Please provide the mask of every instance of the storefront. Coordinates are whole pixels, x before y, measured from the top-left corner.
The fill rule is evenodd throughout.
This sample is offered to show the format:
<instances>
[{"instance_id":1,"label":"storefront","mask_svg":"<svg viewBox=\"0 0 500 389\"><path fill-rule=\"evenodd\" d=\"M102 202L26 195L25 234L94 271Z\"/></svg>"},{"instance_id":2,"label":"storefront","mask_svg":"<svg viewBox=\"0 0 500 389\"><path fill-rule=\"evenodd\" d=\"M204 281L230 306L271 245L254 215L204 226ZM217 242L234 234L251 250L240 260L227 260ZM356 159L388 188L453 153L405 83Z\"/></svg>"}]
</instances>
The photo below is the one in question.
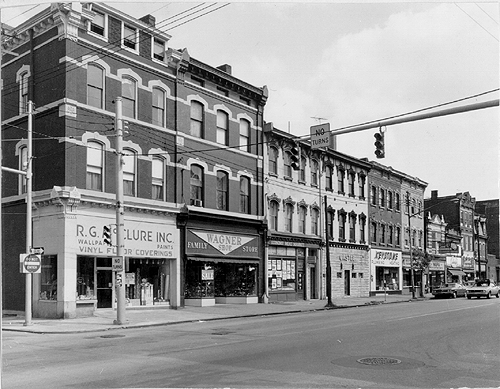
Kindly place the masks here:
<instances>
[{"instance_id":1,"label":"storefront","mask_svg":"<svg viewBox=\"0 0 500 389\"><path fill-rule=\"evenodd\" d=\"M368 297L370 294L370 265L368 247L342 243L330 242L330 261L332 269L332 297L335 298L348 296L357 297Z\"/></svg>"},{"instance_id":2,"label":"storefront","mask_svg":"<svg viewBox=\"0 0 500 389\"><path fill-rule=\"evenodd\" d=\"M273 235L268 241L267 260L267 290L269 301L293 301L319 298L321 268L320 267L319 255L320 239L315 239Z\"/></svg>"},{"instance_id":3,"label":"storefront","mask_svg":"<svg viewBox=\"0 0 500 389\"><path fill-rule=\"evenodd\" d=\"M379 293L401 293L402 289L402 279L403 275L402 262L402 253L399 251L372 249L370 251L370 294L373 295Z\"/></svg>"},{"instance_id":4,"label":"storefront","mask_svg":"<svg viewBox=\"0 0 500 389\"><path fill-rule=\"evenodd\" d=\"M466 280L466 273L463 272L462 267L462 257L454 255L447 255L446 258L446 282L449 283L456 282L461 283Z\"/></svg>"},{"instance_id":5,"label":"storefront","mask_svg":"<svg viewBox=\"0 0 500 389\"><path fill-rule=\"evenodd\" d=\"M187 230L185 250L186 248L184 287L184 305L207 306L222 303L258 303L259 279L261 251L260 235L238 234L220 230L212 231L192 228Z\"/></svg>"},{"instance_id":6,"label":"storefront","mask_svg":"<svg viewBox=\"0 0 500 389\"><path fill-rule=\"evenodd\" d=\"M116 254L116 213L113 208L96 206L95 203L81 202L76 191L67 197L58 197L56 202L45 202L46 206L39 204L34 222L34 246L44 247L41 274L33 276L33 313L34 317L72 318L80 316L92 315L95 309L116 309L115 271L113 271L113 258ZM161 305L167 307L176 307L180 304L179 293L179 283L180 271L178 258L179 238L175 215L169 212L135 212L127 207L124 218L124 238L126 307L142 307ZM104 225L111 228L111 246L104 241L103 231Z\"/></svg>"},{"instance_id":7,"label":"storefront","mask_svg":"<svg viewBox=\"0 0 500 389\"><path fill-rule=\"evenodd\" d=\"M464 255L462 258L462 270L465 274L465 276L463 280L466 282L471 282L475 280L475 275L476 273L474 269L474 263L475 265L474 257L470 255Z\"/></svg>"},{"instance_id":8,"label":"storefront","mask_svg":"<svg viewBox=\"0 0 500 389\"><path fill-rule=\"evenodd\" d=\"M446 283L445 272L445 268L446 262L445 258L441 259L434 259L429 262L428 269L428 277L427 284L429 288L429 292L432 292L433 288L438 287Z\"/></svg>"}]
</instances>

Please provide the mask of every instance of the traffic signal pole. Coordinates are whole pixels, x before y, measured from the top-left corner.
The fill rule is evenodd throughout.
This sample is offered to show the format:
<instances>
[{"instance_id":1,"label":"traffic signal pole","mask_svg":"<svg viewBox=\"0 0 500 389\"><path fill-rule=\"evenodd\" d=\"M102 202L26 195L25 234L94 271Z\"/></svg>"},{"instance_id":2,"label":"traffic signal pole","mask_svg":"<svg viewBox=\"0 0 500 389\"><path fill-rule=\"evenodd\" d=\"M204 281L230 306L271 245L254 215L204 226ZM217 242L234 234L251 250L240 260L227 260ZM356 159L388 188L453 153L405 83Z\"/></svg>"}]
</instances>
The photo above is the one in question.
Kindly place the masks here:
<instances>
[{"instance_id":1,"label":"traffic signal pole","mask_svg":"<svg viewBox=\"0 0 500 389\"><path fill-rule=\"evenodd\" d=\"M122 105L122 97L117 97L115 101L116 105L116 116L115 120L116 136L117 169L116 182L116 238L117 256L120 260L122 265L121 270L115 271L115 290L117 302L117 317L113 324L121 325L126 323L125 290L125 269L124 246L124 204L123 181L123 128Z\"/></svg>"}]
</instances>

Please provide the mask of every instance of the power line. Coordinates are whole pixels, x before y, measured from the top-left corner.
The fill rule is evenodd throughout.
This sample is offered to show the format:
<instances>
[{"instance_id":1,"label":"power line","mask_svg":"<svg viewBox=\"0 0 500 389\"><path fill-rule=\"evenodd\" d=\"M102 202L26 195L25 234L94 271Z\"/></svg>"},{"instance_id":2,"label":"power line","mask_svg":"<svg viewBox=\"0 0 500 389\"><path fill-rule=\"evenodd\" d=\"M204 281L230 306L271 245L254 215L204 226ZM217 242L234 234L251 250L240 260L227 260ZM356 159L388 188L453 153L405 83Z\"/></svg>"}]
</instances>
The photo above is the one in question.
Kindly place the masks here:
<instances>
[{"instance_id":1,"label":"power line","mask_svg":"<svg viewBox=\"0 0 500 389\"><path fill-rule=\"evenodd\" d=\"M491 36L497 41L499 41L499 39L492 34L485 28L476 20L469 14L456 3L453 3L464 13L480 27L487 33Z\"/></svg>"}]
</instances>

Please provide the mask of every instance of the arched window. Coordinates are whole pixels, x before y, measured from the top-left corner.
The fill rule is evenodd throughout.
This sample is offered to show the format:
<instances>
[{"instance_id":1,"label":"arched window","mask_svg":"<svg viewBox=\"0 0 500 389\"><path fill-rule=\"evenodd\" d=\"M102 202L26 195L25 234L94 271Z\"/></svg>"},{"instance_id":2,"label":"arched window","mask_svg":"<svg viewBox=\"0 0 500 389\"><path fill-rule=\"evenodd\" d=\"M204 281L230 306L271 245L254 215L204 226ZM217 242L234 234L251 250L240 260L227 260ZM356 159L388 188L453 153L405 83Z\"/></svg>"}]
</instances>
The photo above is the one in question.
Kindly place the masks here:
<instances>
[{"instance_id":1,"label":"arched window","mask_svg":"<svg viewBox=\"0 0 500 389\"><path fill-rule=\"evenodd\" d=\"M204 172L203 167L196 165L192 165L190 173L190 199L191 205L203 207L203 199L204 177Z\"/></svg>"},{"instance_id":2,"label":"arched window","mask_svg":"<svg viewBox=\"0 0 500 389\"><path fill-rule=\"evenodd\" d=\"M28 72L24 72L20 77L20 96L19 113L22 114L27 113L28 107L28 88L29 74Z\"/></svg>"},{"instance_id":3,"label":"arched window","mask_svg":"<svg viewBox=\"0 0 500 389\"><path fill-rule=\"evenodd\" d=\"M122 112L123 116L132 118L136 118L136 110L137 88L137 81L130 77L124 76L122 80Z\"/></svg>"},{"instance_id":4,"label":"arched window","mask_svg":"<svg viewBox=\"0 0 500 389\"><path fill-rule=\"evenodd\" d=\"M332 239L333 239L334 235L333 229L334 211L329 209L327 212L327 233L329 238Z\"/></svg>"},{"instance_id":5,"label":"arched window","mask_svg":"<svg viewBox=\"0 0 500 389\"><path fill-rule=\"evenodd\" d=\"M217 171L217 178L216 203L217 209L222 210L228 210L228 185L229 181L228 177L228 173L223 171Z\"/></svg>"},{"instance_id":6,"label":"arched window","mask_svg":"<svg viewBox=\"0 0 500 389\"><path fill-rule=\"evenodd\" d=\"M165 192L164 188L166 180L165 179L165 166L164 159L159 157L154 157L152 161L152 199L157 200L165 200Z\"/></svg>"},{"instance_id":7,"label":"arched window","mask_svg":"<svg viewBox=\"0 0 500 389\"><path fill-rule=\"evenodd\" d=\"M250 123L248 120L242 119L240 121L240 149L241 151L250 152Z\"/></svg>"},{"instance_id":8,"label":"arched window","mask_svg":"<svg viewBox=\"0 0 500 389\"><path fill-rule=\"evenodd\" d=\"M342 243L343 242L346 240L346 233L345 229L346 223L346 219L347 217L346 212L341 210L338 215L339 223L339 239Z\"/></svg>"},{"instance_id":9,"label":"arched window","mask_svg":"<svg viewBox=\"0 0 500 389\"><path fill-rule=\"evenodd\" d=\"M28 150L26 146L24 146L19 149L19 170L23 171L27 171L28 165ZM19 193L24 195L27 191L26 180L26 176L21 174L18 175L19 179Z\"/></svg>"},{"instance_id":10,"label":"arched window","mask_svg":"<svg viewBox=\"0 0 500 389\"><path fill-rule=\"evenodd\" d=\"M242 176L241 178L240 176L240 212L242 213L249 214L250 212L250 179L247 177Z\"/></svg>"},{"instance_id":11,"label":"arched window","mask_svg":"<svg viewBox=\"0 0 500 389\"><path fill-rule=\"evenodd\" d=\"M307 161L305 157L301 157L300 162L300 170L299 175L300 173L300 181L305 183L306 179L306 169Z\"/></svg>"},{"instance_id":12,"label":"arched window","mask_svg":"<svg viewBox=\"0 0 500 389\"><path fill-rule=\"evenodd\" d=\"M102 191L103 189L104 156L104 147L102 143L94 141L87 141L87 169L86 184L86 188L90 190Z\"/></svg>"},{"instance_id":13,"label":"arched window","mask_svg":"<svg viewBox=\"0 0 500 389\"><path fill-rule=\"evenodd\" d=\"M152 91L152 124L163 127L165 126L165 93L161 88L154 87Z\"/></svg>"},{"instance_id":14,"label":"arched window","mask_svg":"<svg viewBox=\"0 0 500 389\"><path fill-rule=\"evenodd\" d=\"M203 138L204 122L204 109L202 103L195 101L191 101L191 110L190 133L191 135L199 138Z\"/></svg>"},{"instance_id":15,"label":"arched window","mask_svg":"<svg viewBox=\"0 0 500 389\"><path fill-rule=\"evenodd\" d=\"M338 169L338 193L341 194L345 194L345 172L343 169Z\"/></svg>"},{"instance_id":16,"label":"arched window","mask_svg":"<svg viewBox=\"0 0 500 389\"><path fill-rule=\"evenodd\" d=\"M366 241L366 219L366 215L365 217L362 213L359 218L359 225L360 239L360 243L365 243Z\"/></svg>"},{"instance_id":17,"label":"arched window","mask_svg":"<svg viewBox=\"0 0 500 389\"><path fill-rule=\"evenodd\" d=\"M277 201L270 201L269 210L269 228L272 230L276 231L278 228L278 213L279 205Z\"/></svg>"},{"instance_id":18,"label":"arched window","mask_svg":"<svg viewBox=\"0 0 500 389\"><path fill-rule=\"evenodd\" d=\"M278 173L278 169L277 164L279 152L277 151L279 150L272 146L268 148L269 152L269 173L277 175Z\"/></svg>"},{"instance_id":19,"label":"arched window","mask_svg":"<svg viewBox=\"0 0 500 389\"><path fill-rule=\"evenodd\" d=\"M128 149L123 149L123 187L124 195L135 196L136 194L136 152L132 150Z\"/></svg>"},{"instance_id":20,"label":"arched window","mask_svg":"<svg viewBox=\"0 0 500 389\"><path fill-rule=\"evenodd\" d=\"M311 163L311 185L313 185L317 186L318 184L318 161L314 160L312 160Z\"/></svg>"},{"instance_id":21,"label":"arched window","mask_svg":"<svg viewBox=\"0 0 500 389\"><path fill-rule=\"evenodd\" d=\"M333 191L333 170L332 166L326 166L325 171L326 179L325 186L326 190L331 191Z\"/></svg>"},{"instance_id":22,"label":"arched window","mask_svg":"<svg viewBox=\"0 0 500 389\"><path fill-rule=\"evenodd\" d=\"M217 143L225 145L228 145L228 133L229 117L227 113L221 110L217 110L217 128L216 139Z\"/></svg>"},{"instance_id":23,"label":"arched window","mask_svg":"<svg viewBox=\"0 0 500 389\"><path fill-rule=\"evenodd\" d=\"M89 64L87 67L87 104L97 108L104 109L104 71L101 67L94 64Z\"/></svg>"},{"instance_id":24,"label":"arched window","mask_svg":"<svg viewBox=\"0 0 500 389\"><path fill-rule=\"evenodd\" d=\"M291 152L290 151L286 151L284 155L284 176L292 179L291 155L292 156Z\"/></svg>"},{"instance_id":25,"label":"arched window","mask_svg":"<svg viewBox=\"0 0 500 389\"><path fill-rule=\"evenodd\" d=\"M285 206L285 231L288 232L292 232L293 212L294 208L292 204L287 203Z\"/></svg>"}]
</instances>

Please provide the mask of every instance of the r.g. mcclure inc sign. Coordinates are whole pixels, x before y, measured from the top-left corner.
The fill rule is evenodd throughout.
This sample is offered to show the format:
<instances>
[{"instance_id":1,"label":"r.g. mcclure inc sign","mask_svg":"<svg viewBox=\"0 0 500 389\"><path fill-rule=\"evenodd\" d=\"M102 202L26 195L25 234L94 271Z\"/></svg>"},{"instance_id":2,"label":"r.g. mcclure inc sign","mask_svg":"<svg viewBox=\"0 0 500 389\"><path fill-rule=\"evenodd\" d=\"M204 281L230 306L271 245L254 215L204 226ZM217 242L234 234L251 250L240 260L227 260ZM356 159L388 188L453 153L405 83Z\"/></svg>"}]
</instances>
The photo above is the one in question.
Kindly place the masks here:
<instances>
[{"instance_id":1,"label":"r.g. mcclure inc sign","mask_svg":"<svg viewBox=\"0 0 500 389\"><path fill-rule=\"evenodd\" d=\"M192 230L189 230L187 236L187 245L186 252L189 254L219 254L246 257L259 257L259 240L257 236L245 235L239 235L220 232Z\"/></svg>"},{"instance_id":2,"label":"r.g. mcclure inc sign","mask_svg":"<svg viewBox=\"0 0 500 389\"><path fill-rule=\"evenodd\" d=\"M163 225L152 223L141 223L129 221L125 221L124 230L124 255L128 257L147 258L177 258L178 242L177 228L173 225ZM78 219L76 227L76 242L77 254L84 255L111 256L116 255L116 227L110 219L113 246L107 245L103 239L103 227L108 220L82 217Z\"/></svg>"}]
</instances>

